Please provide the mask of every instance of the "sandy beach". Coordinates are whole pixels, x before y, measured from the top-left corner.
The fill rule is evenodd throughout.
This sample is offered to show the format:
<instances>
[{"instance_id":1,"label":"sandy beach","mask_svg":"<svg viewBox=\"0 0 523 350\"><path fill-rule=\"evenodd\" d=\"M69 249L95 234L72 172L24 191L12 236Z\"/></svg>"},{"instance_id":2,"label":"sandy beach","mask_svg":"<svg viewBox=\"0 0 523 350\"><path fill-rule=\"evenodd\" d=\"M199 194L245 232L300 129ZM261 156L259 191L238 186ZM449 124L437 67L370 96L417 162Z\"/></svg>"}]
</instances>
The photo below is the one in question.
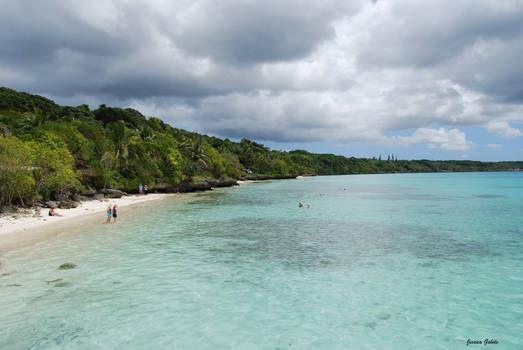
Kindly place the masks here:
<instances>
[{"instance_id":1,"label":"sandy beach","mask_svg":"<svg viewBox=\"0 0 523 350\"><path fill-rule=\"evenodd\" d=\"M119 213L119 218L125 218L126 212L136 205L151 203L170 198L182 195L178 194L149 194L147 195L134 195L126 196L117 199L91 200L80 203L77 208L67 209L57 209L55 210L63 216L48 216L49 208L35 208L21 209L16 213L7 214L0 217L0 247L3 250L8 250L15 246L26 244L44 239L48 236L53 234L57 234L65 230L83 225L101 224L106 220L105 212L109 205L118 205Z\"/></svg>"}]
</instances>

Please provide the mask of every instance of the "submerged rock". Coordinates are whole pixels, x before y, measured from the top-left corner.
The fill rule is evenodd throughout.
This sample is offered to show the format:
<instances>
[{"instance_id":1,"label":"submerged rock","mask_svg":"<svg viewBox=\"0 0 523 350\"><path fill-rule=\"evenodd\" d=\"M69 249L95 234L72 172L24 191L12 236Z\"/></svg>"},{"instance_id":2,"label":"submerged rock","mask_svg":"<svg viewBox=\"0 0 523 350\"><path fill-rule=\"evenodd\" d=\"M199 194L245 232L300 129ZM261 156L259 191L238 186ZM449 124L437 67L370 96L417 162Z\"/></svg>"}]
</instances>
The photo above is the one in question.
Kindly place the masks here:
<instances>
[{"instance_id":1,"label":"submerged rock","mask_svg":"<svg viewBox=\"0 0 523 350\"><path fill-rule=\"evenodd\" d=\"M65 270L72 269L76 267L76 265L72 263L65 263L61 265L57 268L60 270Z\"/></svg>"},{"instance_id":2,"label":"submerged rock","mask_svg":"<svg viewBox=\"0 0 523 350\"><path fill-rule=\"evenodd\" d=\"M53 286L56 287L66 287L70 285L72 283L68 282L61 282L57 283Z\"/></svg>"},{"instance_id":3,"label":"submerged rock","mask_svg":"<svg viewBox=\"0 0 523 350\"><path fill-rule=\"evenodd\" d=\"M63 280L60 278L58 279L53 280L49 281L46 281L47 285L48 284L59 282Z\"/></svg>"}]
</instances>

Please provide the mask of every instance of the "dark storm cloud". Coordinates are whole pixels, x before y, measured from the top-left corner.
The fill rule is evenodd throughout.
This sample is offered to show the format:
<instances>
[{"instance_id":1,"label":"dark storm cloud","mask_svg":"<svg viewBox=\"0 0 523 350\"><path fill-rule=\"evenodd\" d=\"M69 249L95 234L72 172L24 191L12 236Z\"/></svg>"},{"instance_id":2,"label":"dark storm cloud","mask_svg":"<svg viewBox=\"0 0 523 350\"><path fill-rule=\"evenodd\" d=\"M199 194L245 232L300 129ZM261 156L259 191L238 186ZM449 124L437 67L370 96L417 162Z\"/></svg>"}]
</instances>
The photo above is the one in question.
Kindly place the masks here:
<instances>
[{"instance_id":1,"label":"dark storm cloud","mask_svg":"<svg viewBox=\"0 0 523 350\"><path fill-rule=\"evenodd\" d=\"M0 13L0 59L5 63L19 66L31 64L35 65L53 62L62 50L80 53L92 57L109 57L113 58L128 54L134 45L131 41L122 40L87 24L72 16L71 10L65 7L63 1L1 1L2 9Z\"/></svg>"},{"instance_id":2,"label":"dark storm cloud","mask_svg":"<svg viewBox=\"0 0 523 350\"><path fill-rule=\"evenodd\" d=\"M193 54L235 64L248 64L264 62L291 60L307 56L321 43L332 38L336 34L331 24L332 20L343 15L349 8L349 2L315 1L306 2L295 0L285 1L270 0L266 1L240 1L236 2L204 1L188 14L179 27L171 31L176 44Z\"/></svg>"}]
</instances>

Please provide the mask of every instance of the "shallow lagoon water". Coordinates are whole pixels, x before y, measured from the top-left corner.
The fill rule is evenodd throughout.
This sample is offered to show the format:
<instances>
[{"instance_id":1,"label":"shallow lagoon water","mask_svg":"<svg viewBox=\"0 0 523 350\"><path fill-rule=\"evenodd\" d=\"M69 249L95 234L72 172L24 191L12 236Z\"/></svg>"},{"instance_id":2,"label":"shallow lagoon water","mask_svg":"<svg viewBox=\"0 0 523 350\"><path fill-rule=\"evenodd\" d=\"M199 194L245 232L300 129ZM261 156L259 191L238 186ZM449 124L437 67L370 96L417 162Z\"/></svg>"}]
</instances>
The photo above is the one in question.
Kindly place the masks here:
<instances>
[{"instance_id":1,"label":"shallow lagoon water","mask_svg":"<svg viewBox=\"0 0 523 350\"><path fill-rule=\"evenodd\" d=\"M514 349L523 347L523 173L451 173L445 174L399 174L314 177L252 184L158 202L126 214L122 212L119 224L82 228L0 256L0 349L400 349L453 349L465 347L467 340L497 339L496 349ZM78 265L72 270L57 270L66 261ZM299 201L312 204L310 209L297 207Z\"/></svg>"}]
</instances>

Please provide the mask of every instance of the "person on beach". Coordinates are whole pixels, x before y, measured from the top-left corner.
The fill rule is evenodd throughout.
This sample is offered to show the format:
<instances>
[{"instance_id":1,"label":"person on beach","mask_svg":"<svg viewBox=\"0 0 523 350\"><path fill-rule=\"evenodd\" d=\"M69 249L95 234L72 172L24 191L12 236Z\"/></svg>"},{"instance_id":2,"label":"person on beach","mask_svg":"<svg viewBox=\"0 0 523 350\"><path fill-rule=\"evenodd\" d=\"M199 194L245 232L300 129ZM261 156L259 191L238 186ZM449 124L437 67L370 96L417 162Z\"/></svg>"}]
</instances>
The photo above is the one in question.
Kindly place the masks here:
<instances>
[{"instance_id":1,"label":"person on beach","mask_svg":"<svg viewBox=\"0 0 523 350\"><path fill-rule=\"evenodd\" d=\"M51 207L49 210L49 211L48 215L51 216L57 216L61 217L62 215L59 213L54 211L54 207Z\"/></svg>"},{"instance_id":2,"label":"person on beach","mask_svg":"<svg viewBox=\"0 0 523 350\"><path fill-rule=\"evenodd\" d=\"M144 187L144 194L147 195L148 193L148 187L146 184Z\"/></svg>"},{"instance_id":3,"label":"person on beach","mask_svg":"<svg viewBox=\"0 0 523 350\"><path fill-rule=\"evenodd\" d=\"M113 223L116 223L117 221L117 210L118 206L115 204L113 207L112 213L113 219Z\"/></svg>"},{"instance_id":4,"label":"person on beach","mask_svg":"<svg viewBox=\"0 0 523 350\"><path fill-rule=\"evenodd\" d=\"M112 213L111 205L109 205L106 212L107 216L107 220L106 223L110 223L111 219Z\"/></svg>"},{"instance_id":5,"label":"person on beach","mask_svg":"<svg viewBox=\"0 0 523 350\"><path fill-rule=\"evenodd\" d=\"M143 187L141 183L138 187L139 193L140 194L144 193L143 192Z\"/></svg>"}]
</instances>

